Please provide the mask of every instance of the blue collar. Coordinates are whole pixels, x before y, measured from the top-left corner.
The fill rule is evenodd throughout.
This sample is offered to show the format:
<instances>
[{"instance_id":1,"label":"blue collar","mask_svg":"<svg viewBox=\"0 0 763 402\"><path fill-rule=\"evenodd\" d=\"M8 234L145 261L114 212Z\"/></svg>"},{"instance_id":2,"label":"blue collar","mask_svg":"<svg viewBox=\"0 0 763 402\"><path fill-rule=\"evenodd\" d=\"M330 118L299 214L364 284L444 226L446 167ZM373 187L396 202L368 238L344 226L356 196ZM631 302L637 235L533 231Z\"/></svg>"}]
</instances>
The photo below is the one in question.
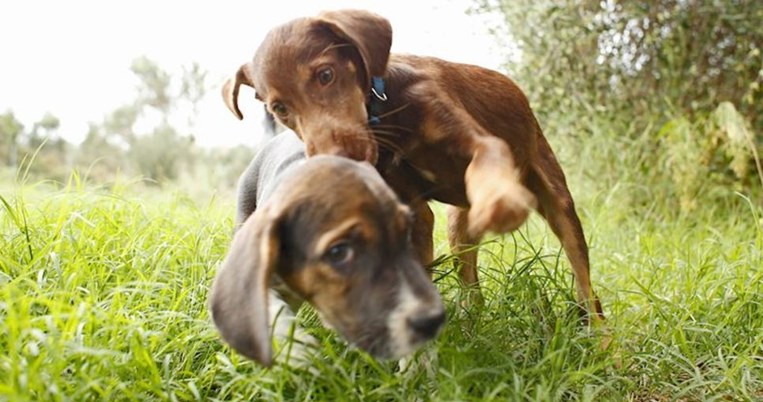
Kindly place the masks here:
<instances>
[{"instance_id":1,"label":"blue collar","mask_svg":"<svg viewBox=\"0 0 763 402\"><path fill-rule=\"evenodd\" d=\"M383 78L375 75L372 79L372 85L371 89L370 100L367 106L369 125L378 125L380 122L381 109L382 103L387 101L387 96L385 92L385 84Z\"/></svg>"}]
</instances>

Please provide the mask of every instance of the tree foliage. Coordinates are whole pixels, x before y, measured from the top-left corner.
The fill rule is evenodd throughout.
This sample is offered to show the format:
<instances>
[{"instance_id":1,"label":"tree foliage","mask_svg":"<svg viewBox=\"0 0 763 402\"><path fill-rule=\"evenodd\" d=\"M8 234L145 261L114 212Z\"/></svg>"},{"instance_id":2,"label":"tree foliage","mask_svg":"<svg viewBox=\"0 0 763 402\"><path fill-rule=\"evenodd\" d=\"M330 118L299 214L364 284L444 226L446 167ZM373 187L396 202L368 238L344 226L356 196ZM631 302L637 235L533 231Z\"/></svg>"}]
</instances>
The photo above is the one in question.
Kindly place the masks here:
<instances>
[{"instance_id":1,"label":"tree foliage","mask_svg":"<svg viewBox=\"0 0 763 402\"><path fill-rule=\"evenodd\" d=\"M65 181L73 169L78 170L87 180L99 183L111 183L118 175L141 176L148 183L159 185L180 181L197 183L202 180L214 188L232 188L251 157L251 150L238 148L214 150L196 148L194 133L199 104L206 95L210 86L206 70L196 63L183 67L181 74L173 74L163 69L155 62L145 57L133 60L130 69L136 79L135 96L103 117L99 123L91 122L80 146L70 144L58 135L60 121L54 114L46 113L27 130L10 110L0 116L0 165L10 166L12 171L20 167L21 175Z\"/></svg>"},{"instance_id":2,"label":"tree foliage","mask_svg":"<svg viewBox=\"0 0 763 402\"><path fill-rule=\"evenodd\" d=\"M664 105L655 104L655 100L666 102L686 112L714 109L721 101L730 101L749 118L756 120L756 127L763 122L760 116L759 88L763 75L761 68L763 45L763 3L752 0L715 1L691 0L649 0L645 1L587 0L547 1L520 0L478 0L479 10L502 13L507 24L499 34L508 36L521 53L521 62L508 66L537 98L566 106L582 101L587 104L633 110L636 114L660 110Z\"/></svg>"},{"instance_id":3,"label":"tree foliage","mask_svg":"<svg viewBox=\"0 0 763 402\"><path fill-rule=\"evenodd\" d=\"M18 140L24 129L23 125L15 116L13 112L9 110L0 116L0 145L0 151L2 151L3 158L7 165L13 167L17 166L18 156Z\"/></svg>"},{"instance_id":4,"label":"tree foliage","mask_svg":"<svg viewBox=\"0 0 763 402\"><path fill-rule=\"evenodd\" d=\"M684 199L695 197L709 176L685 172L706 172L720 181L742 187L759 184L762 173L757 155L763 142L763 103L759 92L763 76L763 2L752 0L713 1L709 0L574 0L552 1L518 0L477 0L476 12L500 13L506 22L496 29L497 35L518 50L518 55L505 66L528 94L546 126L553 130L578 139L577 146L591 145L590 135L608 133L611 141L601 147L615 147L627 140L629 163L640 164L647 174L659 179L655 166L671 177L677 188L687 188ZM676 156L691 149L696 157ZM727 130L731 120L740 129ZM610 130L600 130L606 123ZM610 155L621 160L623 155Z\"/></svg>"},{"instance_id":5,"label":"tree foliage","mask_svg":"<svg viewBox=\"0 0 763 402\"><path fill-rule=\"evenodd\" d=\"M195 64L191 74L184 74L179 83L171 74L159 67L157 63L145 57L134 59L130 69L138 80L135 99L107 114L100 125L92 125L87 137L81 147L80 160L106 159L103 151L107 151L109 158L121 153L121 158L127 162L125 169L134 171L156 183L177 179L181 170L191 168L190 161L194 152L192 133L181 131L190 127L177 128L170 123L170 117L185 101L195 105L207 92L206 72ZM107 171L114 173L119 170L110 167Z\"/></svg>"},{"instance_id":6,"label":"tree foliage","mask_svg":"<svg viewBox=\"0 0 763 402\"><path fill-rule=\"evenodd\" d=\"M59 118L47 111L38 121L34 122L29 130L18 120L13 112L9 110L0 115L0 151L1 161L5 165L15 169L35 156L38 163L24 167L27 173L37 174L44 173L48 178L61 179L66 173L68 158L70 151L70 145L56 133L60 125Z\"/></svg>"}]
</instances>

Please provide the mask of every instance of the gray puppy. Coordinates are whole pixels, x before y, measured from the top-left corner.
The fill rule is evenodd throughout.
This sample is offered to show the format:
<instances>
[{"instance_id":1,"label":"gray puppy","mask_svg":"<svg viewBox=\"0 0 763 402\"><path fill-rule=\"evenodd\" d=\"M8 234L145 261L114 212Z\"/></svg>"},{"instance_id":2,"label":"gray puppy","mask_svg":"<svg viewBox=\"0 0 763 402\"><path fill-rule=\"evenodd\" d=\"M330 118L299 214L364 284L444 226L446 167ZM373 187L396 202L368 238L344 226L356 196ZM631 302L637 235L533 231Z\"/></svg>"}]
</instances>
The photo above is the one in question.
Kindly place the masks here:
<instances>
[{"instance_id":1,"label":"gray puppy","mask_svg":"<svg viewBox=\"0 0 763 402\"><path fill-rule=\"evenodd\" d=\"M294 318L294 312L304 300L314 306L326 326L333 328L348 341L378 358L402 358L437 335L445 320L445 310L439 295L416 256L411 243L412 219L410 209L402 203L370 164L335 156L318 156L306 159L303 144L292 131L287 131L274 136L257 155L240 179L235 233L232 245L215 279L211 293L210 304L213 319L224 340L240 353L266 366L273 363L272 333L276 338L287 338Z\"/></svg>"}]
</instances>

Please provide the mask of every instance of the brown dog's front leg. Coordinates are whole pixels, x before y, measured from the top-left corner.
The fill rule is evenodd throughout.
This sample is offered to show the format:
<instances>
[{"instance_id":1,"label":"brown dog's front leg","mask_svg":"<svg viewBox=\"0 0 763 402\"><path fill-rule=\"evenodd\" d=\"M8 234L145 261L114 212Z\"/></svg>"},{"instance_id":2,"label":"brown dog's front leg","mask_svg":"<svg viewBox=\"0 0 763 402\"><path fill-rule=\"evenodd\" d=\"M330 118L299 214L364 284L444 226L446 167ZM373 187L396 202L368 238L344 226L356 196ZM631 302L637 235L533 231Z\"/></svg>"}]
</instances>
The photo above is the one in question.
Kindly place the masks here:
<instances>
[{"instance_id":1,"label":"brown dog's front leg","mask_svg":"<svg viewBox=\"0 0 763 402\"><path fill-rule=\"evenodd\" d=\"M537 201L532 193L520 183L521 172L515 164L514 159L508 146L503 140L490 136L479 136L473 139L472 158L465 172L465 181L467 197L470 203L470 208L468 216L468 230L471 236L478 237L487 232L506 233L516 229L523 224L529 215L530 209L535 208Z\"/></svg>"},{"instance_id":2,"label":"brown dog's front leg","mask_svg":"<svg viewBox=\"0 0 763 402\"><path fill-rule=\"evenodd\" d=\"M469 235L467 229L468 220L467 219L468 209L454 206L448 206L447 210L448 222L448 238L451 251L457 258L456 265L458 269L459 276L463 284L468 287L473 286L478 287L477 258L477 248L479 244L480 238Z\"/></svg>"},{"instance_id":3,"label":"brown dog's front leg","mask_svg":"<svg viewBox=\"0 0 763 402\"><path fill-rule=\"evenodd\" d=\"M416 172L408 164L402 164L395 169L384 169L381 174L384 179L395 191L402 202L408 205L411 211L413 218L411 232L411 241L414 253L418 261L431 272L430 264L432 263L434 258L433 235L435 217L426 199L421 197L419 186L412 178L416 176Z\"/></svg>"},{"instance_id":4,"label":"brown dog's front leg","mask_svg":"<svg viewBox=\"0 0 763 402\"><path fill-rule=\"evenodd\" d=\"M410 206L414 216L411 238L413 248L417 258L422 265L427 268L431 275L431 269L430 265L433 260L433 238L434 214L427 202L421 201Z\"/></svg>"},{"instance_id":5,"label":"brown dog's front leg","mask_svg":"<svg viewBox=\"0 0 763 402\"><path fill-rule=\"evenodd\" d=\"M487 130L475 120L473 116L453 102L448 95L427 82L412 88L411 92L420 102L423 113L421 128L423 132L424 143L428 148L440 147L448 156L468 163L463 177L469 209L467 226L470 237L479 238L487 232L505 233L515 229L524 223L531 209L538 203L533 195L521 182L523 168L513 155L508 143ZM533 139L528 137L528 129L521 127L517 127L514 134L515 142L520 146L527 147L531 146ZM526 160L530 155L520 155Z\"/></svg>"},{"instance_id":6,"label":"brown dog's front leg","mask_svg":"<svg viewBox=\"0 0 763 402\"><path fill-rule=\"evenodd\" d=\"M480 306L484 304L479 283L477 260L478 262L478 250L480 238L470 236L467 229L468 221L468 209L454 206L449 206L447 210L448 222L448 236L451 252L455 257L454 266L458 272L463 287L467 294L465 301L469 306Z\"/></svg>"}]
</instances>

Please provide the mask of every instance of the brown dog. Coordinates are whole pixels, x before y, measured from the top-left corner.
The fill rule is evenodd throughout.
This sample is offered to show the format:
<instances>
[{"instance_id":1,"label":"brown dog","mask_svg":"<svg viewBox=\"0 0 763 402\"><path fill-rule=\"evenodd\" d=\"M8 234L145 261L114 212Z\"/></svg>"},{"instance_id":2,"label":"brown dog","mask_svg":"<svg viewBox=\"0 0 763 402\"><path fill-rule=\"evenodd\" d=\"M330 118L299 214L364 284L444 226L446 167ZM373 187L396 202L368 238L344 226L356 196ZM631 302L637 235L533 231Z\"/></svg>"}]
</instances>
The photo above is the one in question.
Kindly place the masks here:
<instances>
[{"instance_id":1,"label":"brown dog","mask_svg":"<svg viewBox=\"0 0 763 402\"><path fill-rule=\"evenodd\" d=\"M603 318L601 307L590 283L588 248L564 175L523 93L515 83L500 73L479 67L412 55L390 55L392 32L389 21L375 14L357 9L321 13L317 17L296 19L273 29L258 49L252 62L244 64L223 89L226 104L240 118L244 118L237 104L240 85L253 87L259 100L263 101L280 122L294 130L306 144L307 155L334 154L374 163L385 179L416 212L416 233L412 236L422 262L431 263L433 214L425 201L435 199L449 204L449 239L453 252L460 255L460 276L466 285L477 285L476 252L461 252L479 241L487 231L505 233L517 228L526 220L530 208L536 208L560 240L574 272L580 306L595 318Z\"/></svg>"},{"instance_id":2,"label":"brown dog","mask_svg":"<svg viewBox=\"0 0 763 402\"><path fill-rule=\"evenodd\" d=\"M240 179L236 231L231 248L215 280L210 297L212 317L223 338L238 352L267 366L272 363L271 337L286 338L290 330L279 323L293 320L293 313L303 300L313 305L325 324L335 329L347 340L376 357L385 358L400 358L410 353L426 341L436 336L445 320L445 310L438 293L415 254L408 235L412 228L411 211L397 197L372 166L336 156L321 156L305 160L304 145L292 132L284 132L271 140L257 155ZM289 296L291 308L286 307L279 296Z\"/></svg>"}]
</instances>

